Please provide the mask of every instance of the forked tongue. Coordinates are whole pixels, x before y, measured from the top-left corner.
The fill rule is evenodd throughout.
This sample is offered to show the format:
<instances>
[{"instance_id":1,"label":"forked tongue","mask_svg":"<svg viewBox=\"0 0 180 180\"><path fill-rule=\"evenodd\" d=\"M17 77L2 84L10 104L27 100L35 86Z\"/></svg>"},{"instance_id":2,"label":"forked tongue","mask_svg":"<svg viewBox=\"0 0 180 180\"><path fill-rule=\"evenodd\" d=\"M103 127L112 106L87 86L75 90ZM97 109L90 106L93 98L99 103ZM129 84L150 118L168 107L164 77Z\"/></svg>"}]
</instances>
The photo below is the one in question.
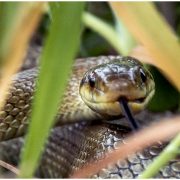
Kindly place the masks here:
<instances>
[{"instance_id":1,"label":"forked tongue","mask_svg":"<svg viewBox=\"0 0 180 180\"><path fill-rule=\"evenodd\" d=\"M129 122L131 126L132 129L136 131L139 129L139 126L136 120L135 120L129 107L126 99L122 97L121 99L120 97L119 103L121 107L123 115L124 115Z\"/></svg>"}]
</instances>

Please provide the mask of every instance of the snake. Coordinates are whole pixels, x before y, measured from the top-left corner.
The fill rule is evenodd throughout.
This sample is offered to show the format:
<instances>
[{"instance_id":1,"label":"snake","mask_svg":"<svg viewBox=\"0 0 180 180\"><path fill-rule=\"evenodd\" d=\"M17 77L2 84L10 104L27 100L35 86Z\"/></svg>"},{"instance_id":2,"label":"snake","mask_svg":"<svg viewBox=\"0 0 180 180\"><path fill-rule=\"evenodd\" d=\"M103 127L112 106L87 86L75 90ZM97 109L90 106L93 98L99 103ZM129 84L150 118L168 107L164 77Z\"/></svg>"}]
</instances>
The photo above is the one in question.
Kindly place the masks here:
<instances>
[{"instance_id":1,"label":"snake","mask_svg":"<svg viewBox=\"0 0 180 180\"><path fill-rule=\"evenodd\" d=\"M112 56L101 56L96 57L77 59L74 63L64 96L55 119L55 124L51 131L38 167L35 173L35 177L46 178L67 178L71 176L73 172L79 169L84 165L104 158L104 154L117 148L118 143L125 143L124 138L132 132L123 116L123 111L118 101L123 97L134 114L143 110L151 99L155 91L155 84L151 74L140 61L132 57ZM0 152L2 160L15 166L18 166L21 150L24 144L24 134L26 133L30 119L31 107L36 87L36 81L39 71L38 66L22 71L15 75L12 79L12 85L7 93L5 105L0 112ZM164 148L167 143L157 142L158 143L125 159L103 169L97 174L90 177L94 178L136 178L153 160ZM163 178L180 178L180 173L179 169L180 165L179 157L173 160L164 168L160 170L156 177ZM146 124L150 123L145 120L142 121ZM117 121L115 124L111 123Z\"/></svg>"}]
</instances>

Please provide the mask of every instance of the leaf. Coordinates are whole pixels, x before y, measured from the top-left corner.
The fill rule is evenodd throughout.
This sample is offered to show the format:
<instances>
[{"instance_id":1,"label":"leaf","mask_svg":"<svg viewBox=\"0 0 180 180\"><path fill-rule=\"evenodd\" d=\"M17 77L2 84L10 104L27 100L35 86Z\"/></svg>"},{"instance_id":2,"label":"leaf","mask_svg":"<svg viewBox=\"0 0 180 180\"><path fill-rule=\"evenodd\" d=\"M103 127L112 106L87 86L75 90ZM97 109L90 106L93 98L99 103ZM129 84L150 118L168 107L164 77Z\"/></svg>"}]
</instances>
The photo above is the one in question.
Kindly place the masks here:
<instances>
[{"instance_id":1,"label":"leaf","mask_svg":"<svg viewBox=\"0 0 180 180\"><path fill-rule=\"evenodd\" d=\"M153 62L159 67L161 67L161 70L170 81L172 83L176 86L179 91L180 89L180 72L179 74L180 64L179 58L180 52L180 45L177 38L175 34L166 22L160 15L156 10L152 3L150 2L110 2L112 8L127 27L130 32L132 33L136 40L136 41L145 46L155 61Z\"/></svg>"},{"instance_id":2,"label":"leaf","mask_svg":"<svg viewBox=\"0 0 180 180\"><path fill-rule=\"evenodd\" d=\"M128 55L128 54L132 47L134 47L135 42L126 30L123 24L119 22L116 22L116 28L115 28L92 14L87 12L84 12L82 18L85 25L90 28L101 36L120 54L124 55Z\"/></svg>"},{"instance_id":3,"label":"leaf","mask_svg":"<svg viewBox=\"0 0 180 180\"><path fill-rule=\"evenodd\" d=\"M41 67L39 76L38 81L38 87L36 92L32 110L32 114L31 121L29 128L29 132L26 138L25 148L22 155L22 160L20 166L20 177L27 178L32 177L35 170L38 165L38 161L42 152L45 141L48 135L49 131L53 124L54 117L57 112L58 106L63 94L66 84L67 79L71 68L72 63L78 48L80 40L81 28L81 16L84 6L84 2L58 2L54 3L50 3L52 19L50 30L46 42L41 59Z\"/></svg>"}]
</instances>

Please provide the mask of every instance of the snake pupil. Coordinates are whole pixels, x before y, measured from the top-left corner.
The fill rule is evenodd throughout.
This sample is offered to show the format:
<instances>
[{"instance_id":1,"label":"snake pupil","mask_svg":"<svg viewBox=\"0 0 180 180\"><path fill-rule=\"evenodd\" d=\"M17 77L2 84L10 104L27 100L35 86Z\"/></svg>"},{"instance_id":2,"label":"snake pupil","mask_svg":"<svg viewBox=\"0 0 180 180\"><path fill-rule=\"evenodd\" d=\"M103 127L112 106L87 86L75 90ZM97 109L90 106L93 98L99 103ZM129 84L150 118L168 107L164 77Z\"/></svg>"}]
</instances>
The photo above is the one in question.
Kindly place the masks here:
<instances>
[{"instance_id":1,"label":"snake pupil","mask_svg":"<svg viewBox=\"0 0 180 180\"><path fill-rule=\"evenodd\" d=\"M147 78L143 70L141 68L140 71L140 76L142 80L143 83L145 83L147 79Z\"/></svg>"}]
</instances>

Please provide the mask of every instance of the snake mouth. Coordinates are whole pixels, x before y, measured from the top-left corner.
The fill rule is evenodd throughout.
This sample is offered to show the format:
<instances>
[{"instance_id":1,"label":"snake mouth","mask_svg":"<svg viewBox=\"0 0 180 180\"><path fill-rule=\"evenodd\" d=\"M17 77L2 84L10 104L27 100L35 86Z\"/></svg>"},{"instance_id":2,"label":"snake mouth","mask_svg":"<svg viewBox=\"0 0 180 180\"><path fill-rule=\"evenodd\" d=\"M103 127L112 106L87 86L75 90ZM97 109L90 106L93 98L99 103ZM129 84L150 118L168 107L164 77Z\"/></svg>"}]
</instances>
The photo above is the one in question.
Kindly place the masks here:
<instances>
[{"instance_id":1,"label":"snake mouth","mask_svg":"<svg viewBox=\"0 0 180 180\"><path fill-rule=\"evenodd\" d=\"M129 104L136 104L144 106L148 105L147 104L153 96L155 92L155 89L151 89L153 90L149 91L149 93L143 96L139 97L135 99L129 99L125 96L119 96L116 101L120 102L118 101L122 99L122 98L126 100Z\"/></svg>"},{"instance_id":2,"label":"snake mouth","mask_svg":"<svg viewBox=\"0 0 180 180\"><path fill-rule=\"evenodd\" d=\"M155 92L154 88L153 90L151 90L147 96L142 97L132 100L129 101L129 103L134 103L146 105L150 100L153 96Z\"/></svg>"},{"instance_id":3,"label":"snake mouth","mask_svg":"<svg viewBox=\"0 0 180 180\"><path fill-rule=\"evenodd\" d=\"M128 100L125 96L120 96L117 101L120 101L122 99L126 100L126 102L133 103L141 104L144 103L147 97L143 97L132 100Z\"/></svg>"},{"instance_id":4,"label":"snake mouth","mask_svg":"<svg viewBox=\"0 0 180 180\"><path fill-rule=\"evenodd\" d=\"M134 113L136 113L144 109L152 97L155 91L156 90L152 90L147 96L138 98L137 99L129 100L126 97L124 98L124 96L120 96L115 100L114 101L98 102L89 101L89 100L84 98L84 102L88 105L89 108L101 115L105 116L107 118L112 116L113 118L114 116L118 117L122 115L122 110L120 106L119 105L120 99L122 99L123 98L127 100L126 101L129 107L132 111Z\"/></svg>"},{"instance_id":5,"label":"snake mouth","mask_svg":"<svg viewBox=\"0 0 180 180\"><path fill-rule=\"evenodd\" d=\"M143 98L139 98L135 100L134 101L134 102L139 103L143 103L144 102L146 98L144 96Z\"/></svg>"}]
</instances>

